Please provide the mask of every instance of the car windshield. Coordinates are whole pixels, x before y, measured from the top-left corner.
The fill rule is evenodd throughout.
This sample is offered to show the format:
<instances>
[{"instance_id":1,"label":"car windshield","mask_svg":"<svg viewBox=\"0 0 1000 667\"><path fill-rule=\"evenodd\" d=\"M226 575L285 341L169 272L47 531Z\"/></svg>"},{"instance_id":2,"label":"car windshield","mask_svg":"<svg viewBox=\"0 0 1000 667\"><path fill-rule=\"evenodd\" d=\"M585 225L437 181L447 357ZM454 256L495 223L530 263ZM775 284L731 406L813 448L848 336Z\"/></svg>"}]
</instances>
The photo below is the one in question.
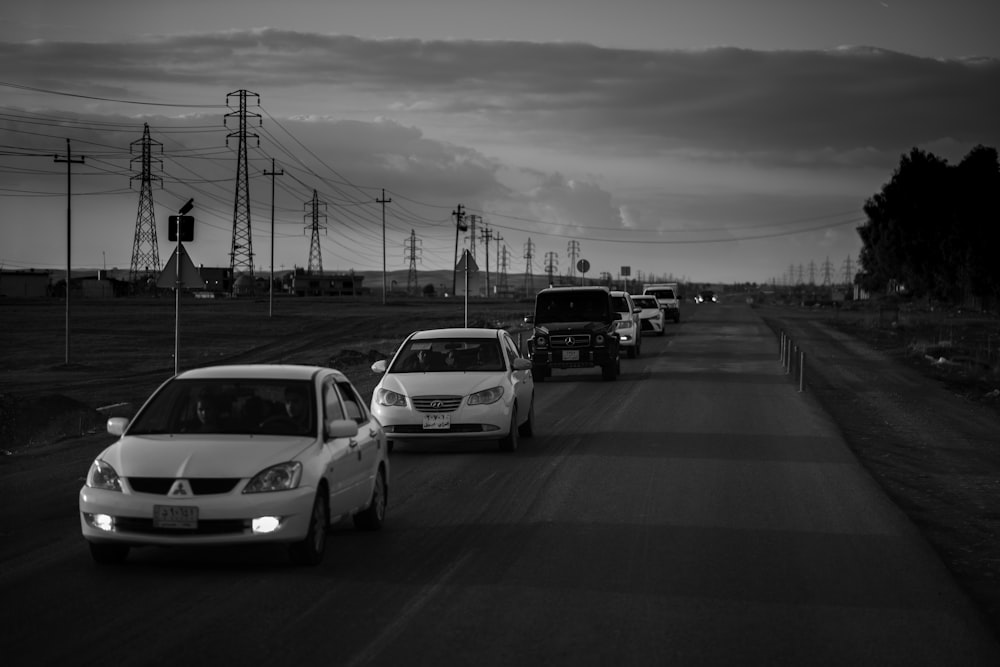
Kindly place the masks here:
<instances>
[{"instance_id":1,"label":"car windshield","mask_svg":"<svg viewBox=\"0 0 1000 667\"><path fill-rule=\"evenodd\" d=\"M675 298L674 291L671 289L667 288L665 289L661 289L651 290L646 293L652 295L658 299L671 299Z\"/></svg>"},{"instance_id":2,"label":"car windshield","mask_svg":"<svg viewBox=\"0 0 1000 667\"><path fill-rule=\"evenodd\" d=\"M193 380L178 379L170 382L155 394L130 424L128 430L129 435L197 433L206 434L266 434L315 436L317 429L315 410L315 399L310 381L259 379Z\"/></svg>"},{"instance_id":3,"label":"car windshield","mask_svg":"<svg viewBox=\"0 0 1000 667\"><path fill-rule=\"evenodd\" d=\"M582 322L605 321L609 320L609 298L607 292L593 291L562 292L541 293L537 296L535 314L535 323L540 324L552 322ZM629 310L625 308L621 312Z\"/></svg>"},{"instance_id":4,"label":"car windshield","mask_svg":"<svg viewBox=\"0 0 1000 667\"><path fill-rule=\"evenodd\" d=\"M627 313L631 311L628 303L624 296L612 296L612 301L613 307L616 312L623 313Z\"/></svg>"},{"instance_id":5,"label":"car windshield","mask_svg":"<svg viewBox=\"0 0 1000 667\"><path fill-rule=\"evenodd\" d=\"M498 340L491 338L442 338L440 339L413 339L406 343L395 357L392 366L387 370L391 373L438 372L501 372L507 369L503 358Z\"/></svg>"},{"instance_id":6,"label":"car windshield","mask_svg":"<svg viewBox=\"0 0 1000 667\"><path fill-rule=\"evenodd\" d=\"M654 297L633 297L634 303L638 306L645 308L658 308L658 303Z\"/></svg>"}]
</instances>

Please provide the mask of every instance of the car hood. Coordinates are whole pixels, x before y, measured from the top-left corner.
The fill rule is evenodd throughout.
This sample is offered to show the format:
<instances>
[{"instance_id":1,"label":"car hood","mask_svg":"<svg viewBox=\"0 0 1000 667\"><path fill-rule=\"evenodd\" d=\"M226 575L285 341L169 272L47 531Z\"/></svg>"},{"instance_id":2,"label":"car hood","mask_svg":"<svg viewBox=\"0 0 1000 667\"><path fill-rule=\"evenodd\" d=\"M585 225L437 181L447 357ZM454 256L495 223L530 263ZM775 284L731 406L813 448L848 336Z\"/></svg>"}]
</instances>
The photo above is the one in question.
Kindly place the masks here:
<instances>
[{"instance_id":1,"label":"car hood","mask_svg":"<svg viewBox=\"0 0 1000 667\"><path fill-rule=\"evenodd\" d=\"M597 332L606 331L611 324L599 321L581 321L577 322L544 323L538 324L535 329L547 334L553 334L565 331L574 331L587 330Z\"/></svg>"},{"instance_id":2,"label":"car hood","mask_svg":"<svg viewBox=\"0 0 1000 667\"><path fill-rule=\"evenodd\" d=\"M485 389L508 384L505 373L495 372L460 371L456 372L394 373L384 375L379 387L409 396L442 395L465 396Z\"/></svg>"},{"instance_id":3,"label":"car hood","mask_svg":"<svg viewBox=\"0 0 1000 667\"><path fill-rule=\"evenodd\" d=\"M110 464L123 477L227 477L250 478L268 466L294 459L316 440L310 437L220 435L207 439L199 436L171 435L125 436L103 452L100 458Z\"/></svg>"}]
</instances>

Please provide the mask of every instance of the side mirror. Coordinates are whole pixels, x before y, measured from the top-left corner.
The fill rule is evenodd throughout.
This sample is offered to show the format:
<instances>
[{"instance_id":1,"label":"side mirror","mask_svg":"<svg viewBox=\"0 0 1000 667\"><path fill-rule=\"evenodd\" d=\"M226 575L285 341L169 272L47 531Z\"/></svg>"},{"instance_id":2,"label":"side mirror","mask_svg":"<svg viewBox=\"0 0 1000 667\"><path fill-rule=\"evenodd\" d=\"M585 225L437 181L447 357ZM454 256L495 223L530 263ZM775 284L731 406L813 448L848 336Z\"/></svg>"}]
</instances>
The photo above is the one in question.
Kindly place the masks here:
<instances>
[{"instance_id":1,"label":"side mirror","mask_svg":"<svg viewBox=\"0 0 1000 667\"><path fill-rule=\"evenodd\" d=\"M130 421L128 418L122 417L112 417L108 419L106 426L107 432L112 435L121 436L127 427Z\"/></svg>"},{"instance_id":2,"label":"side mirror","mask_svg":"<svg viewBox=\"0 0 1000 667\"><path fill-rule=\"evenodd\" d=\"M515 358L512 365L514 371L532 370L533 364L531 360L523 358Z\"/></svg>"},{"instance_id":3,"label":"side mirror","mask_svg":"<svg viewBox=\"0 0 1000 667\"><path fill-rule=\"evenodd\" d=\"M376 373L382 374L386 372L388 363L387 359L382 359L375 362L371 365L371 370Z\"/></svg>"},{"instance_id":4,"label":"side mirror","mask_svg":"<svg viewBox=\"0 0 1000 667\"><path fill-rule=\"evenodd\" d=\"M327 440L339 438L347 438L354 437L359 433L358 425L355 421L347 419L335 419L326 421L325 425L325 434Z\"/></svg>"}]
</instances>

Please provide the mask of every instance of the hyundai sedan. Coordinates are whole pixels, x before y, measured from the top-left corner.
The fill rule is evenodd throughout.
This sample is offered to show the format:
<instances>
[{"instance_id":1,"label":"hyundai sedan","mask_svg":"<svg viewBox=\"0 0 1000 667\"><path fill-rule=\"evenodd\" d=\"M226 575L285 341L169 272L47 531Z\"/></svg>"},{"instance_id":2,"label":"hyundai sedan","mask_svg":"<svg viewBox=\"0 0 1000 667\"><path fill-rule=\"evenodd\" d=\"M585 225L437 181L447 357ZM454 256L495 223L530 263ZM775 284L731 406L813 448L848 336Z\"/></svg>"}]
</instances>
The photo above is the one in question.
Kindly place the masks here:
<instances>
[{"instance_id":1,"label":"hyundai sedan","mask_svg":"<svg viewBox=\"0 0 1000 667\"><path fill-rule=\"evenodd\" d=\"M95 562L108 563L124 561L131 548L144 546L285 544L294 563L314 565L322 561L329 525L350 516L359 529L380 529L385 516L389 474L386 435L348 378L332 368L299 365L231 365L188 370L164 382L131 419L109 418L106 430L119 438L94 459L78 497L82 532Z\"/></svg>"},{"instance_id":2,"label":"hyundai sedan","mask_svg":"<svg viewBox=\"0 0 1000 667\"><path fill-rule=\"evenodd\" d=\"M385 430L390 449L397 443L442 442L496 440L503 451L517 450L520 436L532 436L534 415L533 407L534 391L530 360L524 358L509 334L504 330L480 328L454 328L418 331L409 335L390 360L379 360L372 365L372 371L384 374L372 393L371 410Z\"/></svg>"}]
</instances>

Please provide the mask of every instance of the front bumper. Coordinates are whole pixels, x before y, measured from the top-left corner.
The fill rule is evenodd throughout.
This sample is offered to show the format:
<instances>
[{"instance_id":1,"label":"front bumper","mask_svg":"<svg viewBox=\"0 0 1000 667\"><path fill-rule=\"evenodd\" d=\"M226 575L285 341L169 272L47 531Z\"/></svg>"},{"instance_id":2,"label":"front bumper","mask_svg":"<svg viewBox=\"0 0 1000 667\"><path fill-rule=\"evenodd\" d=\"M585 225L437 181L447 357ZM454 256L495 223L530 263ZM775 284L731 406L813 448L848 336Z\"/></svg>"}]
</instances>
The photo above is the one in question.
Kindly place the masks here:
<instances>
[{"instance_id":1,"label":"front bumper","mask_svg":"<svg viewBox=\"0 0 1000 667\"><path fill-rule=\"evenodd\" d=\"M81 530L84 538L92 542L125 544L134 546L231 545L299 541L306 537L316 490L310 486L292 490L254 494L235 493L218 496L195 496L179 500L160 495L126 493L83 487L79 496ZM162 528L153 526L154 505L197 507L198 519L196 528ZM268 533L254 533L251 526L254 517L281 516L280 527ZM110 516L113 520L111 530L99 528L93 518L98 515Z\"/></svg>"}]
</instances>

